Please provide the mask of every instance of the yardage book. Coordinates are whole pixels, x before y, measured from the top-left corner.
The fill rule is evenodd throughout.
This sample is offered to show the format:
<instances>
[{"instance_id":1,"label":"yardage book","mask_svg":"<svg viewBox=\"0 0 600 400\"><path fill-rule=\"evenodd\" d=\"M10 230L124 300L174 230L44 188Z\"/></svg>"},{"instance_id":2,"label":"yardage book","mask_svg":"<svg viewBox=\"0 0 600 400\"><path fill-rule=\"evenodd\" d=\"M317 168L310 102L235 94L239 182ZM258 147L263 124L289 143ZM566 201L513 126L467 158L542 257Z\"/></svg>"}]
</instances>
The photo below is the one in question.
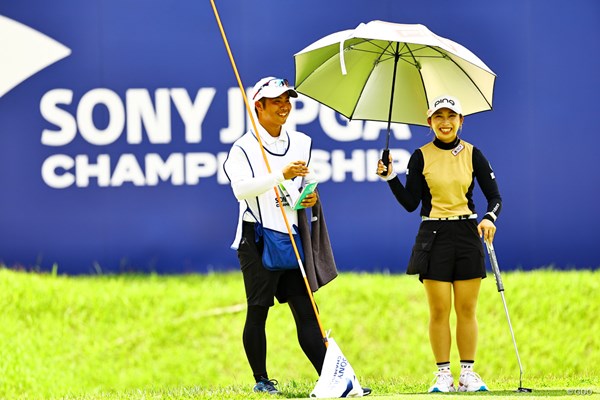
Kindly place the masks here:
<instances>
[{"instance_id":1,"label":"yardage book","mask_svg":"<svg viewBox=\"0 0 600 400\"><path fill-rule=\"evenodd\" d=\"M300 192L295 186L291 180L286 180L279 184L279 187L282 194L287 200L291 208L298 210L304 208L301 204L306 197L308 195L314 192L317 186L318 182L314 181L306 184Z\"/></svg>"}]
</instances>

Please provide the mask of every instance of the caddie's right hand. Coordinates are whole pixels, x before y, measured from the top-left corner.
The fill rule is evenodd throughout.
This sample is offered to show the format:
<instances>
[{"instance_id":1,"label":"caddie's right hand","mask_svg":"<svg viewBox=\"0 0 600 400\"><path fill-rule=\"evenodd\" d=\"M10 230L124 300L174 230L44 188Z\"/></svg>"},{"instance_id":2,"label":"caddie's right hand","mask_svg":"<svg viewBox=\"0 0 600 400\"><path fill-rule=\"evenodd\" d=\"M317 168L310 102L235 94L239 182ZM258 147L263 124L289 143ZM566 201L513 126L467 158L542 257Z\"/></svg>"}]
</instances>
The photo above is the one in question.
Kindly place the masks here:
<instances>
[{"instance_id":1,"label":"caddie's right hand","mask_svg":"<svg viewBox=\"0 0 600 400\"><path fill-rule=\"evenodd\" d=\"M378 162L377 175L384 179L392 175L393 171L392 155L390 153L389 155L389 163L386 170L382 160L380 159Z\"/></svg>"},{"instance_id":2,"label":"caddie's right hand","mask_svg":"<svg viewBox=\"0 0 600 400\"><path fill-rule=\"evenodd\" d=\"M306 162L302 161L294 161L285 166L282 171L283 173L284 179L289 180L287 179L292 179L298 176L304 176L308 175L309 171L308 167L306 166Z\"/></svg>"}]
</instances>

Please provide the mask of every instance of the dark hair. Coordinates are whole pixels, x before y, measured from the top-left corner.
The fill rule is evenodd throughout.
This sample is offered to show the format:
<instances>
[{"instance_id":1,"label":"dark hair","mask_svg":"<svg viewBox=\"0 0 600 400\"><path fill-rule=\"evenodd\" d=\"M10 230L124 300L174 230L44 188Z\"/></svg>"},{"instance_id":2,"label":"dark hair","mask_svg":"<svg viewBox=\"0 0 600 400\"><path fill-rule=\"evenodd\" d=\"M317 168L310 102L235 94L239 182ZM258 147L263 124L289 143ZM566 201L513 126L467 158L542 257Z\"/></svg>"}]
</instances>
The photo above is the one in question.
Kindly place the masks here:
<instances>
[{"instance_id":1,"label":"dark hair","mask_svg":"<svg viewBox=\"0 0 600 400\"><path fill-rule=\"evenodd\" d=\"M262 105L264 109L264 107L266 102L266 98L263 97L258 100L256 101L259 101ZM256 107L254 109L256 115L258 116L258 113Z\"/></svg>"}]
</instances>

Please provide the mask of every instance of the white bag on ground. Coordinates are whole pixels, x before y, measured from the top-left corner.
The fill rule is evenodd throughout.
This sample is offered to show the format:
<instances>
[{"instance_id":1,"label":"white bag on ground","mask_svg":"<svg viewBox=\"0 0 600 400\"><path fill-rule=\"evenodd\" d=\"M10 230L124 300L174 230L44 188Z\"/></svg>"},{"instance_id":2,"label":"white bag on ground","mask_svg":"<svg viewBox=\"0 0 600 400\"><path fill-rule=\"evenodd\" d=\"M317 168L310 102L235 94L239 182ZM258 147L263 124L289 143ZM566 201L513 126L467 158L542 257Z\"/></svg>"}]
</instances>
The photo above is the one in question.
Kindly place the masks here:
<instances>
[{"instance_id":1,"label":"white bag on ground","mask_svg":"<svg viewBox=\"0 0 600 400\"><path fill-rule=\"evenodd\" d=\"M357 397L363 397L363 390L357 379L353 369L348 361L333 338L328 338L328 346L323 366L320 377L310 395L311 398L334 398Z\"/></svg>"}]
</instances>

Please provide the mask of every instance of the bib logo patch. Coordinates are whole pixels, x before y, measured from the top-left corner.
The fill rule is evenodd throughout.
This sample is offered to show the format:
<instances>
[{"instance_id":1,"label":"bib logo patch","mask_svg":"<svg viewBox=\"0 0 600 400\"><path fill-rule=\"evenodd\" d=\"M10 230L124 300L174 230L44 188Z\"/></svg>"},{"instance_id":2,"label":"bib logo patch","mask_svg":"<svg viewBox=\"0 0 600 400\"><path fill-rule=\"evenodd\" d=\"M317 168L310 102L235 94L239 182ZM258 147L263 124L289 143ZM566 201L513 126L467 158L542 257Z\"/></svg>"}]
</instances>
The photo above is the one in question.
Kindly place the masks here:
<instances>
[{"instance_id":1,"label":"bib logo patch","mask_svg":"<svg viewBox=\"0 0 600 400\"><path fill-rule=\"evenodd\" d=\"M464 149L464 145L461 143L453 149L452 152L453 155L456 156Z\"/></svg>"}]
</instances>

